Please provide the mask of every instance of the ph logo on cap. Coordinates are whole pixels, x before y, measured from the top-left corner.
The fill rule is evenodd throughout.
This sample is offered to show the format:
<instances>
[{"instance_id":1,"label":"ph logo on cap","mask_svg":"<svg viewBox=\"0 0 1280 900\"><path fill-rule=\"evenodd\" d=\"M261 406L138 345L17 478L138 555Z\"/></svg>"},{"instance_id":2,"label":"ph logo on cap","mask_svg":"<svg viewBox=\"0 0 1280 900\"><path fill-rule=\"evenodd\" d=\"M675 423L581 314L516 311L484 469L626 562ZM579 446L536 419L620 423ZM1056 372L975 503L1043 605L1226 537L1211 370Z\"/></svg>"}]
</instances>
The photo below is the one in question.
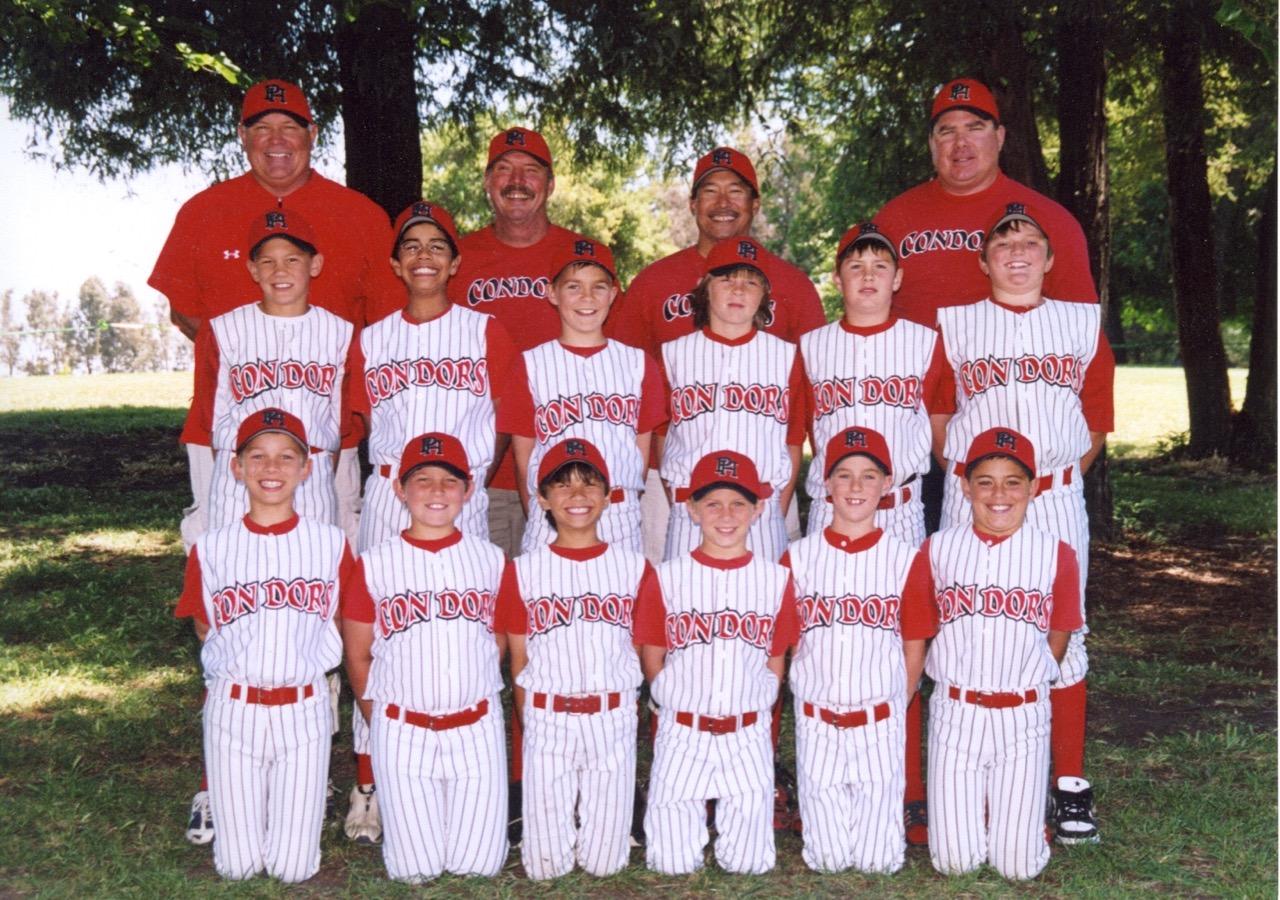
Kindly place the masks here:
<instances>
[{"instance_id":1,"label":"ph logo on cap","mask_svg":"<svg viewBox=\"0 0 1280 900\"><path fill-rule=\"evenodd\" d=\"M1011 450L1017 450L1017 435L1011 432L1003 430L999 430L996 434L995 439L995 445L1001 448Z\"/></svg>"},{"instance_id":2,"label":"ph logo on cap","mask_svg":"<svg viewBox=\"0 0 1280 900\"><path fill-rule=\"evenodd\" d=\"M738 256L745 259L758 260L757 248L751 241L743 241L739 241L737 251Z\"/></svg>"},{"instance_id":3,"label":"ph logo on cap","mask_svg":"<svg viewBox=\"0 0 1280 900\"><path fill-rule=\"evenodd\" d=\"M574 254L578 256L588 256L595 257L595 250L593 242L588 240L579 240L574 243Z\"/></svg>"},{"instance_id":4,"label":"ph logo on cap","mask_svg":"<svg viewBox=\"0 0 1280 900\"><path fill-rule=\"evenodd\" d=\"M585 446L580 440L571 439L566 442L564 453L568 456L581 456L585 457L587 453Z\"/></svg>"},{"instance_id":5,"label":"ph logo on cap","mask_svg":"<svg viewBox=\"0 0 1280 900\"><path fill-rule=\"evenodd\" d=\"M738 463L730 457L721 456L717 459L715 471L716 475L734 478L738 477Z\"/></svg>"},{"instance_id":6,"label":"ph logo on cap","mask_svg":"<svg viewBox=\"0 0 1280 900\"><path fill-rule=\"evenodd\" d=\"M952 85L950 91L950 100L958 102L967 101L971 99L971 93L969 85L963 82L957 82Z\"/></svg>"},{"instance_id":7,"label":"ph logo on cap","mask_svg":"<svg viewBox=\"0 0 1280 900\"><path fill-rule=\"evenodd\" d=\"M712 161L715 165L724 166L730 165L732 161L732 153L729 149L723 148L717 148L712 153Z\"/></svg>"},{"instance_id":8,"label":"ph logo on cap","mask_svg":"<svg viewBox=\"0 0 1280 900\"><path fill-rule=\"evenodd\" d=\"M284 425L285 421L283 413L276 409L266 409L262 415L262 420L264 425L276 427Z\"/></svg>"},{"instance_id":9,"label":"ph logo on cap","mask_svg":"<svg viewBox=\"0 0 1280 900\"><path fill-rule=\"evenodd\" d=\"M411 215L435 219L431 204L419 201L413 204Z\"/></svg>"},{"instance_id":10,"label":"ph logo on cap","mask_svg":"<svg viewBox=\"0 0 1280 900\"><path fill-rule=\"evenodd\" d=\"M526 143L525 135L522 131L513 129L506 133L505 141L508 146L517 146L524 147Z\"/></svg>"},{"instance_id":11,"label":"ph logo on cap","mask_svg":"<svg viewBox=\"0 0 1280 900\"><path fill-rule=\"evenodd\" d=\"M423 456L438 456L443 454L443 444L439 438L432 436L422 438L420 451Z\"/></svg>"},{"instance_id":12,"label":"ph logo on cap","mask_svg":"<svg viewBox=\"0 0 1280 900\"><path fill-rule=\"evenodd\" d=\"M1017 202L1012 202L1006 205L1005 215L1026 215L1027 212L1025 204Z\"/></svg>"},{"instance_id":13,"label":"ph logo on cap","mask_svg":"<svg viewBox=\"0 0 1280 900\"><path fill-rule=\"evenodd\" d=\"M865 448L867 445L867 436L862 431L855 429L848 429L845 433L845 438L844 442L846 447L852 447Z\"/></svg>"},{"instance_id":14,"label":"ph logo on cap","mask_svg":"<svg viewBox=\"0 0 1280 900\"><path fill-rule=\"evenodd\" d=\"M273 211L267 213L265 219L265 224L267 229L287 229L288 225L284 212Z\"/></svg>"}]
</instances>

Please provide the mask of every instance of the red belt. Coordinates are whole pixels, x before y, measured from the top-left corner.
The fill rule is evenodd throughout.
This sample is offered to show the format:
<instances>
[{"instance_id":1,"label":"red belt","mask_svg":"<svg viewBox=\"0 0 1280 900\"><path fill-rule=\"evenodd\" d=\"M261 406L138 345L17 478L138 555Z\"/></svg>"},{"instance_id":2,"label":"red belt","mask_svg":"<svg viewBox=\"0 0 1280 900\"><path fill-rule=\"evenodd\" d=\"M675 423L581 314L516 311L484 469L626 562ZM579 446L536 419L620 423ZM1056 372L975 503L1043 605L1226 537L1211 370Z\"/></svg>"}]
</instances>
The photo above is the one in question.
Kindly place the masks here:
<instances>
[{"instance_id":1,"label":"red belt","mask_svg":"<svg viewBox=\"0 0 1280 900\"><path fill-rule=\"evenodd\" d=\"M987 708L1009 708L1021 706L1025 703L1033 703L1037 701L1039 695L1035 689L1030 689L1025 692L1013 692L963 691L960 687L950 686L948 690L948 696L953 700L961 701Z\"/></svg>"},{"instance_id":2,"label":"red belt","mask_svg":"<svg viewBox=\"0 0 1280 900\"><path fill-rule=\"evenodd\" d=\"M910 501L912 494L910 488L904 486L898 491L887 494L880 499L877 508L883 510L891 509L899 504L905 504ZM900 493L900 499L894 495Z\"/></svg>"},{"instance_id":3,"label":"red belt","mask_svg":"<svg viewBox=\"0 0 1280 900\"><path fill-rule=\"evenodd\" d=\"M889 717L891 712L889 703L882 703L875 705L872 709L872 717L869 717L866 710L861 710L846 712L839 712L815 706L811 703L805 701L802 705L803 715L812 718L818 718L826 724L839 728L852 728L865 726L871 721L879 722Z\"/></svg>"},{"instance_id":4,"label":"red belt","mask_svg":"<svg viewBox=\"0 0 1280 900\"><path fill-rule=\"evenodd\" d=\"M488 699L478 702L474 707L450 714L436 715L405 710L395 704L387 704L386 713L388 718L400 720L407 724L436 731L448 730L472 724L478 721L488 713L489 708Z\"/></svg>"},{"instance_id":5,"label":"red belt","mask_svg":"<svg viewBox=\"0 0 1280 900\"><path fill-rule=\"evenodd\" d=\"M307 685L301 688L296 687L263 688L231 684L229 697L234 700L239 700L243 699L245 703L272 706L290 705L303 699L308 699L314 696L315 691L313 685Z\"/></svg>"},{"instance_id":6,"label":"red belt","mask_svg":"<svg viewBox=\"0 0 1280 900\"><path fill-rule=\"evenodd\" d=\"M546 709L549 701L552 711L559 713L594 714L602 711L602 695L574 696L550 695L543 693L532 693L532 704L535 708ZM621 693L614 692L605 695L608 710L617 709L621 704Z\"/></svg>"},{"instance_id":7,"label":"red belt","mask_svg":"<svg viewBox=\"0 0 1280 900\"><path fill-rule=\"evenodd\" d=\"M1052 490L1054 486L1054 474L1047 474L1039 477L1036 481L1037 494L1041 494ZM1063 472L1061 483L1063 487L1072 485L1074 466L1066 468ZM965 466L960 463L955 463L953 471L956 476L964 478Z\"/></svg>"},{"instance_id":8,"label":"red belt","mask_svg":"<svg viewBox=\"0 0 1280 900\"><path fill-rule=\"evenodd\" d=\"M717 717L696 715L690 712L676 712L675 717L677 723L697 730L714 734L720 734L733 733L741 728L745 728L755 724L758 719L758 715L755 711L745 713L739 717L734 715Z\"/></svg>"}]
</instances>

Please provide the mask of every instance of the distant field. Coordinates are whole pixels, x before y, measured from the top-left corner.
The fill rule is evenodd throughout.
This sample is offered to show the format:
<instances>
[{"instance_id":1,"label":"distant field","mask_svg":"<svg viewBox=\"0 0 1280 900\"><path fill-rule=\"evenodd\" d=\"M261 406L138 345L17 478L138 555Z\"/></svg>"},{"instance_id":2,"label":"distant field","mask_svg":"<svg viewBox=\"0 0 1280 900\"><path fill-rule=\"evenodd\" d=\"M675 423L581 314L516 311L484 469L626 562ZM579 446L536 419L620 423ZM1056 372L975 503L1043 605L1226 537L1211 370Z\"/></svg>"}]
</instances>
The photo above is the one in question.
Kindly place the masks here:
<instances>
[{"instance_id":1,"label":"distant field","mask_svg":"<svg viewBox=\"0 0 1280 900\"><path fill-rule=\"evenodd\" d=\"M127 406L187 408L191 394L191 372L166 373L82 375L0 379L0 413L5 412ZM1185 387L1181 369L1174 367L1120 367L1116 377L1116 431L1111 440L1112 451L1120 456L1147 455L1161 438L1188 429ZM1230 373L1233 402L1237 408L1243 400L1248 370L1234 368Z\"/></svg>"}]
</instances>

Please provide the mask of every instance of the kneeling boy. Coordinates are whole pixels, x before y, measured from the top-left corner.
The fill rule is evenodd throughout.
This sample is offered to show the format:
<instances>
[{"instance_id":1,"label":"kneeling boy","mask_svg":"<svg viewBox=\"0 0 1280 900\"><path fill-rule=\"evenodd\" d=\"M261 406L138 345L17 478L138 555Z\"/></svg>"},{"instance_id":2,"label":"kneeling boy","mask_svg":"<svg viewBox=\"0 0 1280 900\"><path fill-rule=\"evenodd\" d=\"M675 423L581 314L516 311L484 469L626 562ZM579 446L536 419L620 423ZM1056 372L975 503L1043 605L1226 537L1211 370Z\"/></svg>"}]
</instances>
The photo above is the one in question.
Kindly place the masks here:
<instances>
[{"instance_id":1,"label":"kneeling boy","mask_svg":"<svg viewBox=\"0 0 1280 900\"><path fill-rule=\"evenodd\" d=\"M1083 622L1076 554L1064 541L1023 523L1036 490L1036 454L1029 439L1009 428L995 428L975 436L965 457L962 486L974 520L940 531L925 542L941 625L926 658L926 671L936 684L930 703L931 730L927 780L932 823L928 839L933 864L941 873L954 874L975 870L986 860L1006 879L1031 879L1041 872L1050 858L1045 829L1050 749L1049 685L1056 680L1070 635Z\"/></svg>"},{"instance_id":2,"label":"kneeling boy","mask_svg":"<svg viewBox=\"0 0 1280 900\"><path fill-rule=\"evenodd\" d=\"M310 446L302 421L280 408L265 408L248 415L238 429L230 470L248 494L248 513L243 519L205 533L196 542L188 558L184 588L175 615L193 618L196 632L203 642L201 654L207 691L203 715L204 749L212 813L218 827L213 846L215 868L223 878L244 879L262 872L286 882L303 881L318 871L333 718L324 674L340 663L342 646L337 615L339 583L356 567L346 540L338 527L296 515L293 495L312 470Z\"/></svg>"},{"instance_id":3,"label":"kneeling boy","mask_svg":"<svg viewBox=\"0 0 1280 900\"><path fill-rule=\"evenodd\" d=\"M444 873L496 876L507 855L506 831L507 787L499 663L503 636L493 634L493 612L505 560L501 550L484 539L457 530L456 524L475 485L463 446L451 435L433 432L409 440L402 454L394 488L408 509L412 524L399 537L362 553L344 597L344 638L349 679L371 729L371 753L384 830L383 854L389 878L418 884Z\"/></svg>"},{"instance_id":4,"label":"kneeling boy","mask_svg":"<svg viewBox=\"0 0 1280 900\"><path fill-rule=\"evenodd\" d=\"M883 435L869 428L851 427L835 433L825 447L825 491L832 513L832 525L793 544L781 562L791 568L799 604L801 636L792 666L799 795L806 865L820 871L896 872L904 863L905 839L902 797L904 786L904 712L922 673L926 642L937 630L926 556L874 525L881 498L893 489L890 449Z\"/></svg>"},{"instance_id":5,"label":"kneeling boy","mask_svg":"<svg viewBox=\"0 0 1280 900\"><path fill-rule=\"evenodd\" d=\"M537 500L556 538L508 564L498 601L497 626L507 634L518 711L523 723L523 865L530 879L541 880L568 874L576 861L589 873L603 877L620 871L628 861L636 766L637 690L642 679L638 657L632 639L632 615L641 580L651 569L641 553L601 541L596 530L609 503L610 475L601 450L584 439L570 438L550 447L541 457L537 478Z\"/></svg>"},{"instance_id":6,"label":"kneeling boy","mask_svg":"<svg viewBox=\"0 0 1280 900\"><path fill-rule=\"evenodd\" d=\"M739 873L763 873L773 868L776 856L773 828L774 764L769 722L783 672L786 652L799 636L795 597L788 570L772 561L755 557L747 548L748 533L773 489L762 481L749 457L724 449L705 456L692 468L687 505L690 517L702 533L699 547L664 562L642 586L633 628L653 700L660 708L645 820L647 866L664 874L685 874L700 869L707 840L705 801L717 799L715 857L723 869Z\"/></svg>"}]
</instances>

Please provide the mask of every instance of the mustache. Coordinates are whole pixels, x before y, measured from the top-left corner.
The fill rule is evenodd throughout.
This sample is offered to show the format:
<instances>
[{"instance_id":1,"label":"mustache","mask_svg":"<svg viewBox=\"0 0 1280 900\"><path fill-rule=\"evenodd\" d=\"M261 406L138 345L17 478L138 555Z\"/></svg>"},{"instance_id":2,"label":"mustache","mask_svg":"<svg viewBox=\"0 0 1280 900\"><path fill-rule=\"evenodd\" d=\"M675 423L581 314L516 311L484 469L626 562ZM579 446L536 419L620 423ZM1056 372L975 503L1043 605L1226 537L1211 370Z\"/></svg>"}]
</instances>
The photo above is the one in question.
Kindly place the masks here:
<instances>
[{"instance_id":1,"label":"mustache","mask_svg":"<svg viewBox=\"0 0 1280 900\"><path fill-rule=\"evenodd\" d=\"M533 192L529 189L522 186L509 186L501 190L501 196L505 198L519 197L526 198L532 198Z\"/></svg>"}]
</instances>

